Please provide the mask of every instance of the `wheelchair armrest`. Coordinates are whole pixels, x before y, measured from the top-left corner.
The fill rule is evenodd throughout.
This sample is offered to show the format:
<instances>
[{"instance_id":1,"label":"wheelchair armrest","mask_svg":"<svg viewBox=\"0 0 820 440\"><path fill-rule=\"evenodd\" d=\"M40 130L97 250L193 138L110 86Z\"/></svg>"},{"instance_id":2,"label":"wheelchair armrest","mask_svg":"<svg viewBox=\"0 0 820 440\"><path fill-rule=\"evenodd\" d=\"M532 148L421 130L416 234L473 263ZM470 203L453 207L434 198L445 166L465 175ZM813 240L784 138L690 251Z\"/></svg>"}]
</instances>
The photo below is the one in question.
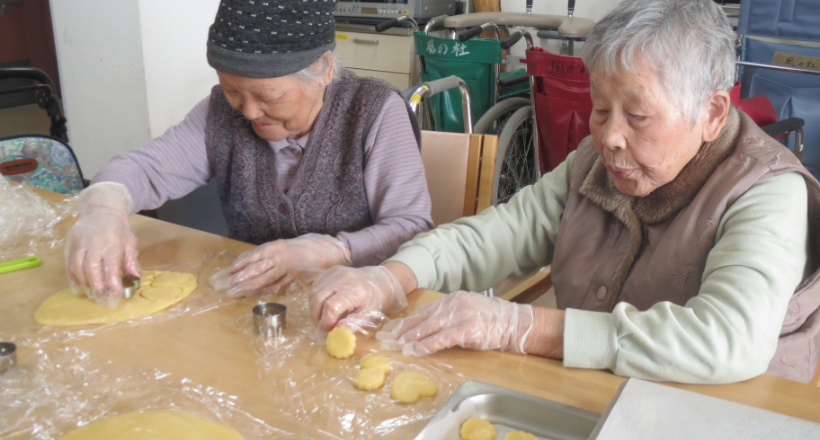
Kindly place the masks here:
<instances>
[{"instance_id":1,"label":"wheelchair armrest","mask_svg":"<svg viewBox=\"0 0 820 440\"><path fill-rule=\"evenodd\" d=\"M502 79L498 82L500 87L509 87L518 84L522 83L527 82L529 78L529 74L523 73L525 74L521 74Z\"/></svg>"},{"instance_id":2,"label":"wheelchair armrest","mask_svg":"<svg viewBox=\"0 0 820 440\"><path fill-rule=\"evenodd\" d=\"M780 136L803 127L805 122L803 119L795 117L791 117L763 127L761 127L766 134L772 137Z\"/></svg>"}]
</instances>

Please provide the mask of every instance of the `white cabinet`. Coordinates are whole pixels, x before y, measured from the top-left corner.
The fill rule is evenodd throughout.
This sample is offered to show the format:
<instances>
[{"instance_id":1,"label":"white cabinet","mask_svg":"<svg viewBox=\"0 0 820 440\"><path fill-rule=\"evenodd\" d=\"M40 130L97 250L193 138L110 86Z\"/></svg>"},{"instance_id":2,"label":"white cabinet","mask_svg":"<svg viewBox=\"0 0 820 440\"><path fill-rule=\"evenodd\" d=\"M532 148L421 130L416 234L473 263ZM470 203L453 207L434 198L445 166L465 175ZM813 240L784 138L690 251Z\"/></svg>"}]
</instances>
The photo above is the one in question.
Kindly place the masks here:
<instances>
[{"instance_id":1,"label":"white cabinet","mask_svg":"<svg viewBox=\"0 0 820 440\"><path fill-rule=\"evenodd\" d=\"M384 79L403 91L412 85L418 83L418 74L416 66L413 38L410 30L406 28L394 28L381 33L375 33L373 26L344 24L337 23L335 27L336 35L336 44L335 55L347 68L360 76L372 76Z\"/></svg>"}]
</instances>

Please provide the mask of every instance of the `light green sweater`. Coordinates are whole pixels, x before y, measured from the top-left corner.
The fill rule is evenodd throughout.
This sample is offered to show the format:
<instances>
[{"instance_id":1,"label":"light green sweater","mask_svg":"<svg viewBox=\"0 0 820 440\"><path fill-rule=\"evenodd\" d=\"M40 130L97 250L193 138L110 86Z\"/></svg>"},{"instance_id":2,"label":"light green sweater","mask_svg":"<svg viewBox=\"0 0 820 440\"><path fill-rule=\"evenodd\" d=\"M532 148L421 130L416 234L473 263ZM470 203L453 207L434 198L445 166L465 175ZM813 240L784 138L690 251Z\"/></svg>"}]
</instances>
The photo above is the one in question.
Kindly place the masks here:
<instances>
[{"instance_id":1,"label":"light green sweater","mask_svg":"<svg viewBox=\"0 0 820 440\"><path fill-rule=\"evenodd\" d=\"M564 365L568 367L610 369L618 375L648 379L696 383L720 383L744 380L765 372L775 349L789 300L802 278L807 252L807 193L804 178L796 173L787 173L757 182L727 210L717 229L715 245L708 255L699 294L681 307L664 301L643 312L626 303L619 303L611 313L567 309L564 330ZM569 189L573 152L565 162L534 185L523 189L508 203L419 235L401 247L392 260L407 264L415 274L419 287L446 292L460 290L483 291L509 275L520 275L540 266L550 264ZM676 365L666 365L655 360L677 358Z\"/></svg>"}]
</instances>

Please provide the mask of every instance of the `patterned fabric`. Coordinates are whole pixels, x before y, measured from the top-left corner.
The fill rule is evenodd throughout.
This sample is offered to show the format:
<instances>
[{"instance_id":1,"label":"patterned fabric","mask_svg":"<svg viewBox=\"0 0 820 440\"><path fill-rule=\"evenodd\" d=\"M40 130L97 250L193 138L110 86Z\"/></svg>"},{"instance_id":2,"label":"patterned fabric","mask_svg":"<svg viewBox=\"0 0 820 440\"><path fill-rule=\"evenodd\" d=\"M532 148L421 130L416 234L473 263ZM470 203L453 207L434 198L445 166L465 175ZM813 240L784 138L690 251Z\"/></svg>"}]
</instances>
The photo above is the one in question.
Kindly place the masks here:
<instances>
[{"instance_id":1,"label":"patterned fabric","mask_svg":"<svg viewBox=\"0 0 820 440\"><path fill-rule=\"evenodd\" d=\"M77 160L71 148L57 139L43 136L24 136L11 138L0 139L0 163L21 159L33 158L38 161L39 167L31 172L3 177L16 182L24 182L30 185L63 194L68 194L83 189L82 175Z\"/></svg>"},{"instance_id":2,"label":"patterned fabric","mask_svg":"<svg viewBox=\"0 0 820 440\"><path fill-rule=\"evenodd\" d=\"M299 71L309 66L327 51L332 51L335 47L334 16L335 0L222 0L214 22L210 29L207 45L207 58L210 65L217 71L245 77L258 78L269 78L285 76Z\"/></svg>"},{"instance_id":3,"label":"patterned fabric","mask_svg":"<svg viewBox=\"0 0 820 440\"><path fill-rule=\"evenodd\" d=\"M329 44L335 41L334 24L335 1L321 0L221 0L215 20L209 31L209 42L232 51L248 53L259 53L300 52Z\"/></svg>"}]
</instances>

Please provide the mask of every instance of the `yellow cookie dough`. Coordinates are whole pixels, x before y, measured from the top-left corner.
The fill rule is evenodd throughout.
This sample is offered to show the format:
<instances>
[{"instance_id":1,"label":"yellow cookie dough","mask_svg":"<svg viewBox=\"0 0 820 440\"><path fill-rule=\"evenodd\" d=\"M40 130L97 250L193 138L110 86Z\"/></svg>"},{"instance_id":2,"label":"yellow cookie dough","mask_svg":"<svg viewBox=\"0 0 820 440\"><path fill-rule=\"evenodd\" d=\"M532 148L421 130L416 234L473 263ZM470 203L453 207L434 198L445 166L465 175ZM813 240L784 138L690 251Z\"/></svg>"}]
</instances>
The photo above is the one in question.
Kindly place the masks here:
<instances>
[{"instance_id":1,"label":"yellow cookie dough","mask_svg":"<svg viewBox=\"0 0 820 440\"><path fill-rule=\"evenodd\" d=\"M392 398L404 403L410 403L415 402L425 397L434 397L437 392L437 388L434 382L425 376L419 373L406 371L398 374L391 385L390 394Z\"/></svg>"},{"instance_id":2,"label":"yellow cookie dough","mask_svg":"<svg viewBox=\"0 0 820 440\"><path fill-rule=\"evenodd\" d=\"M527 432L521 431L511 431L504 436L503 440L540 440L535 435Z\"/></svg>"},{"instance_id":3,"label":"yellow cookie dough","mask_svg":"<svg viewBox=\"0 0 820 440\"><path fill-rule=\"evenodd\" d=\"M111 439L124 440L245 440L238 432L228 426L214 422L196 415L176 410L148 410L144 411L133 412L96 421L68 433L60 440L107 440Z\"/></svg>"},{"instance_id":4,"label":"yellow cookie dough","mask_svg":"<svg viewBox=\"0 0 820 440\"><path fill-rule=\"evenodd\" d=\"M384 383L386 377L384 372L375 368L362 368L357 373L354 379L354 385L361 390L372 390L381 387Z\"/></svg>"},{"instance_id":5,"label":"yellow cookie dough","mask_svg":"<svg viewBox=\"0 0 820 440\"><path fill-rule=\"evenodd\" d=\"M336 358L343 359L350 357L354 353L356 345L356 338L353 332L347 326L340 326L333 328L329 333L326 340L326 348L329 354Z\"/></svg>"},{"instance_id":6,"label":"yellow cookie dough","mask_svg":"<svg viewBox=\"0 0 820 440\"><path fill-rule=\"evenodd\" d=\"M137 294L145 299L152 301L173 300L182 297L184 291L179 287L171 286L155 287L151 286L138 290Z\"/></svg>"},{"instance_id":7,"label":"yellow cookie dough","mask_svg":"<svg viewBox=\"0 0 820 440\"><path fill-rule=\"evenodd\" d=\"M140 282L140 287L132 297L121 299L118 306L113 310L90 299L84 295L73 295L70 289L64 289L48 297L35 312L35 321L41 325L64 326L75 326L111 323L152 314L165 309L181 301L197 288L196 278L192 274L155 271L145 271Z\"/></svg>"},{"instance_id":8,"label":"yellow cookie dough","mask_svg":"<svg viewBox=\"0 0 820 440\"><path fill-rule=\"evenodd\" d=\"M363 356L361 360L360 364L362 368L374 368L383 372L385 375L389 373L391 369L390 363L383 357L379 355L372 353L368 353Z\"/></svg>"},{"instance_id":9,"label":"yellow cookie dough","mask_svg":"<svg viewBox=\"0 0 820 440\"><path fill-rule=\"evenodd\" d=\"M163 287L170 286L174 287L191 286L191 285L196 286L197 282L194 274L175 272L160 272L153 277L150 284L154 287Z\"/></svg>"},{"instance_id":10,"label":"yellow cookie dough","mask_svg":"<svg viewBox=\"0 0 820 440\"><path fill-rule=\"evenodd\" d=\"M462 440L492 440L495 438L496 432L492 424L485 420L474 417L471 417L462 424L459 432Z\"/></svg>"}]
</instances>

